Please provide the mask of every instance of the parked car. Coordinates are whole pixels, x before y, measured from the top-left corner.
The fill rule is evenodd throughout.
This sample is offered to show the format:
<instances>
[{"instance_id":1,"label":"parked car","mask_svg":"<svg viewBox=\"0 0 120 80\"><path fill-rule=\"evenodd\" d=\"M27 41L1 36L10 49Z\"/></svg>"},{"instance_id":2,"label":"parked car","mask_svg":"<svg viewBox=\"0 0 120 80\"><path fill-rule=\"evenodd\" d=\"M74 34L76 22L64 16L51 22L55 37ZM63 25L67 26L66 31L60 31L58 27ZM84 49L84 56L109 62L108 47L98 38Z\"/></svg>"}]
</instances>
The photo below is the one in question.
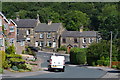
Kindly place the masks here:
<instances>
[{"instance_id":1,"label":"parked car","mask_svg":"<svg viewBox=\"0 0 120 80\"><path fill-rule=\"evenodd\" d=\"M50 59L46 61L49 62L48 69L50 71L58 70L64 72L65 70L65 57L63 56L59 56L54 55L50 56Z\"/></svg>"}]
</instances>

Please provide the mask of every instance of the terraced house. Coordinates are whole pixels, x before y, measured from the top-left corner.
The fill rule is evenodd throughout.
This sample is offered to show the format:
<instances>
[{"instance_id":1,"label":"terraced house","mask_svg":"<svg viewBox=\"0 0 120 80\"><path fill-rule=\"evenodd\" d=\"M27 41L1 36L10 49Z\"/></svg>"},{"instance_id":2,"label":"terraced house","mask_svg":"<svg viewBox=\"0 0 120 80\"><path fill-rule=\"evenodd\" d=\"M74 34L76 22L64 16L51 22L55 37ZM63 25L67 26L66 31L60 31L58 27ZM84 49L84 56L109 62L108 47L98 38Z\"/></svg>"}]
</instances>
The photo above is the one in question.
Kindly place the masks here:
<instances>
[{"instance_id":1,"label":"terraced house","mask_svg":"<svg viewBox=\"0 0 120 80\"><path fill-rule=\"evenodd\" d=\"M61 44L62 46L71 47L87 48L90 44L94 42L98 42L101 38L98 32L96 31L83 31L83 26L82 28L81 26L80 31L65 31L62 33L61 40Z\"/></svg>"},{"instance_id":2,"label":"terraced house","mask_svg":"<svg viewBox=\"0 0 120 80\"><path fill-rule=\"evenodd\" d=\"M0 13L0 49L4 51L5 51L5 43L9 46L13 44L16 46L17 45L16 42L16 38L17 34L16 36L17 32L17 26L13 20L11 19L8 20L2 13L1 11Z\"/></svg>"}]
</instances>

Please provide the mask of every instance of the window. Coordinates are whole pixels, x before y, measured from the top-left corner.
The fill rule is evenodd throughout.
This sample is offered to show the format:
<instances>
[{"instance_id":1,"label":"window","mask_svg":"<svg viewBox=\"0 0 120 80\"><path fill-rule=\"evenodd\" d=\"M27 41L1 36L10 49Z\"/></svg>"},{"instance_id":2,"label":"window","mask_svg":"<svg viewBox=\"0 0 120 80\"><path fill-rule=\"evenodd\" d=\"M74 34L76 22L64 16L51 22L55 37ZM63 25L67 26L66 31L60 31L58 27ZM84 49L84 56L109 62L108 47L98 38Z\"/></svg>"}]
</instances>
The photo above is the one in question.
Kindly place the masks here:
<instances>
[{"instance_id":1,"label":"window","mask_svg":"<svg viewBox=\"0 0 120 80\"><path fill-rule=\"evenodd\" d=\"M86 48L86 45L83 45L82 48Z\"/></svg>"},{"instance_id":2,"label":"window","mask_svg":"<svg viewBox=\"0 0 120 80\"><path fill-rule=\"evenodd\" d=\"M30 30L27 30L26 33L26 35L30 35Z\"/></svg>"},{"instance_id":3,"label":"window","mask_svg":"<svg viewBox=\"0 0 120 80\"><path fill-rule=\"evenodd\" d=\"M2 19L0 19L0 26L2 26Z\"/></svg>"},{"instance_id":4,"label":"window","mask_svg":"<svg viewBox=\"0 0 120 80\"><path fill-rule=\"evenodd\" d=\"M89 38L89 43L92 43L93 41L93 39L91 38Z\"/></svg>"},{"instance_id":5,"label":"window","mask_svg":"<svg viewBox=\"0 0 120 80\"><path fill-rule=\"evenodd\" d=\"M78 43L77 38L74 38L74 43Z\"/></svg>"},{"instance_id":6,"label":"window","mask_svg":"<svg viewBox=\"0 0 120 80\"><path fill-rule=\"evenodd\" d=\"M86 38L83 38L83 43L86 43Z\"/></svg>"},{"instance_id":7,"label":"window","mask_svg":"<svg viewBox=\"0 0 120 80\"><path fill-rule=\"evenodd\" d=\"M27 42L30 42L30 38L26 38Z\"/></svg>"},{"instance_id":8,"label":"window","mask_svg":"<svg viewBox=\"0 0 120 80\"><path fill-rule=\"evenodd\" d=\"M11 38L10 40L10 44L11 42L13 45L14 41L14 38Z\"/></svg>"},{"instance_id":9,"label":"window","mask_svg":"<svg viewBox=\"0 0 120 80\"><path fill-rule=\"evenodd\" d=\"M4 24L4 30L7 30L8 26L8 24Z\"/></svg>"},{"instance_id":10,"label":"window","mask_svg":"<svg viewBox=\"0 0 120 80\"><path fill-rule=\"evenodd\" d=\"M48 47L52 47L52 41L48 41L47 44Z\"/></svg>"},{"instance_id":11,"label":"window","mask_svg":"<svg viewBox=\"0 0 120 80\"><path fill-rule=\"evenodd\" d=\"M51 38L51 33L49 33L51 32L47 33L47 38Z\"/></svg>"},{"instance_id":12,"label":"window","mask_svg":"<svg viewBox=\"0 0 120 80\"><path fill-rule=\"evenodd\" d=\"M42 41L41 40L39 46L42 47L44 47L44 42Z\"/></svg>"},{"instance_id":13,"label":"window","mask_svg":"<svg viewBox=\"0 0 120 80\"><path fill-rule=\"evenodd\" d=\"M44 38L44 34L40 33L40 38Z\"/></svg>"},{"instance_id":14,"label":"window","mask_svg":"<svg viewBox=\"0 0 120 80\"><path fill-rule=\"evenodd\" d=\"M3 38L0 38L0 47L5 45L4 44Z\"/></svg>"},{"instance_id":15,"label":"window","mask_svg":"<svg viewBox=\"0 0 120 80\"><path fill-rule=\"evenodd\" d=\"M63 43L66 43L66 39L64 37L63 39Z\"/></svg>"},{"instance_id":16,"label":"window","mask_svg":"<svg viewBox=\"0 0 120 80\"><path fill-rule=\"evenodd\" d=\"M25 45L24 41L21 41L20 44L20 46L24 46Z\"/></svg>"},{"instance_id":17,"label":"window","mask_svg":"<svg viewBox=\"0 0 120 80\"><path fill-rule=\"evenodd\" d=\"M4 32L0 31L0 35L4 34L2 33Z\"/></svg>"},{"instance_id":18,"label":"window","mask_svg":"<svg viewBox=\"0 0 120 80\"><path fill-rule=\"evenodd\" d=\"M10 26L10 32L14 32L14 26Z\"/></svg>"},{"instance_id":19,"label":"window","mask_svg":"<svg viewBox=\"0 0 120 80\"><path fill-rule=\"evenodd\" d=\"M77 47L77 45L74 45L74 47Z\"/></svg>"}]
</instances>

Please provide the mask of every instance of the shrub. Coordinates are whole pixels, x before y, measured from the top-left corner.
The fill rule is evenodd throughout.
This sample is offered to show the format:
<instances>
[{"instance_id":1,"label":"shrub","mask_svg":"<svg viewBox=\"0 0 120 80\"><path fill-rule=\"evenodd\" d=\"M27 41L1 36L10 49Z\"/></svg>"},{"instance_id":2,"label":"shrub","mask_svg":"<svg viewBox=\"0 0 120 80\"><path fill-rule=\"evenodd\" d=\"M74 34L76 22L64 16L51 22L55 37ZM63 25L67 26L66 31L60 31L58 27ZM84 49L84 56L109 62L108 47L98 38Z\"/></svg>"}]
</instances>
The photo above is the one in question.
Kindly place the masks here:
<instances>
[{"instance_id":1,"label":"shrub","mask_svg":"<svg viewBox=\"0 0 120 80\"><path fill-rule=\"evenodd\" d=\"M6 69L11 67L11 63L10 65L7 60L5 62L4 60L3 67L4 68Z\"/></svg>"},{"instance_id":2,"label":"shrub","mask_svg":"<svg viewBox=\"0 0 120 80\"><path fill-rule=\"evenodd\" d=\"M20 69L17 71L21 72L25 72L25 70L24 69Z\"/></svg>"},{"instance_id":3,"label":"shrub","mask_svg":"<svg viewBox=\"0 0 120 80\"><path fill-rule=\"evenodd\" d=\"M86 49L78 48L72 48L70 52L70 62L73 64L85 64L86 60Z\"/></svg>"},{"instance_id":4,"label":"shrub","mask_svg":"<svg viewBox=\"0 0 120 80\"><path fill-rule=\"evenodd\" d=\"M67 48L64 46L59 47L61 48L57 48L57 52L60 51L67 51Z\"/></svg>"},{"instance_id":5,"label":"shrub","mask_svg":"<svg viewBox=\"0 0 120 80\"><path fill-rule=\"evenodd\" d=\"M6 53L9 54L15 54L15 48L13 44L12 46L10 46L6 49Z\"/></svg>"},{"instance_id":6,"label":"shrub","mask_svg":"<svg viewBox=\"0 0 120 80\"><path fill-rule=\"evenodd\" d=\"M24 64L20 64L16 65L18 68L19 69L26 69L26 67L25 62Z\"/></svg>"},{"instance_id":7,"label":"shrub","mask_svg":"<svg viewBox=\"0 0 120 80\"><path fill-rule=\"evenodd\" d=\"M104 60L97 60L97 64L101 66L104 64Z\"/></svg>"},{"instance_id":8,"label":"shrub","mask_svg":"<svg viewBox=\"0 0 120 80\"><path fill-rule=\"evenodd\" d=\"M12 68L13 70L18 71L18 70L17 66L12 66Z\"/></svg>"},{"instance_id":9,"label":"shrub","mask_svg":"<svg viewBox=\"0 0 120 80\"><path fill-rule=\"evenodd\" d=\"M5 62L5 58L6 54L4 51L0 51L0 68L3 68L3 63Z\"/></svg>"},{"instance_id":10,"label":"shrub","mask_svg":"<svg viewBox=\"0 0 120 80\"><path fill-rule=\"evenodd\" d=\"M32 66L29 64L27 64L25 63L27 70L31 70L30 71L32 70Z\"/></svg>"},{"instance_id":11,"label":"shrub","mask_svg":"<svg viewBox=\"0 0 120 80\"><path fill-rule=\"evenodd\" d=\"M96 66L95 62L92 62L92 66Z\"/></svg>"},{"instance_id":12,"label":"shrub","mask_svg":"<svg viewBox=\"0 0 120 80\"><path fill-rule=\"evenodd\" d=\"M120 62L117 66L117 69L120 69Z\"/></svg>"},{"instance_id":13,"label":"shrub","mask_svg":"<svg viewBox=\"0 0 120 80\"><path fill-rule=\"evenodd\" d=\"M22 56L18 54L7 54L6 57L9 58L18 58L22 59Z\"/></svg>"},{"instance_id":14,"label":"shrub","mask_svg":"<svg viewBox=\"0 0 120 80\"><path fill-rule=\"evenodd\" d=\"M0 73L3 73L3 69L1 67L0 69Z\"/></svg>"},{"instance_id":15,"label":"shrub","mask_svg":"<svg viewBox=\"0 0 120 80\"><path fill-rule=\"evenodd\" d=\"M117 66L116 65L112 65L112 68L117 68Z\"/></svg>"}]
</instances>

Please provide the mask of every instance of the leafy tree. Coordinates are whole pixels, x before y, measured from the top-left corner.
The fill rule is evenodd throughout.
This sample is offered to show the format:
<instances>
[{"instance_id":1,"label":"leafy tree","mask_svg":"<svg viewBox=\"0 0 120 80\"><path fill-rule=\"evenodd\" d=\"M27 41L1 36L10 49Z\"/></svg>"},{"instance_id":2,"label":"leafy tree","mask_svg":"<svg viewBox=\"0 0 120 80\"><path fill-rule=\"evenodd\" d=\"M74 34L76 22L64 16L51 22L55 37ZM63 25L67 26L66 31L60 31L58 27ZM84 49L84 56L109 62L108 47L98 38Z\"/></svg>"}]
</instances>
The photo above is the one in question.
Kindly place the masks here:
<instances>
[{"instance_id":1,"label":"leafy tree","mask_svg":"<svg viewBox=\"0 0 120 80\"><path fill-rule=\"evenodd\" d=\"M99 21L100 19L100 24L99 29L103 34L102 35L103 39L105 39L109 40L110 38L110 33L108 32L113 31L113 36L116 36L113 38L117 38L119 34L118 30L119 31L120 31L120 27L118 27L120 24L119 22L118 24L119 18L118 19L119 15L117 14L119 14L118 10L118 6L117 5L113 5L107 4L102 8L102 12L98 17Z\"/></svg>"},{"instance_id":2,"label":"leafy tree","mask_svg":"<svg viewBox=\"0 0 120 80\"><path fill-rule=\"evenodd\" d=\"M89 65L93 65L92 64L94 61L96 65L97 64L97 60L101 60L101 59L102 58L102 61L103 60L107 60L108 60L108 59L110 55L109 56L110 52L110 42L104 40L102 41L98 42L100 43L95 43L91 44L87 50L87 61ZM112 46L113 50L112 48L113 53L112 51L113 56L112 54L112 60L115 61L116 61L115 57L116 59L118 55L117 56L118 53L115 45ZM103 57L106 59L104 59L101 57Z\"/></svg>"},{"instance_id":3,"label":"leafy tree","mask_svg":"<svg viewBox=\"0 0 120 80\"><path fill-rule=\"evenodd\" d=\"M78 30L80 30L78 29L82 26L88 26L90 22L90 20L87 14L80 11L70 11L70 12L64 15L65 20L64 18L65 27L69 30L75 30L73 31Z\"/></svg>"}]
</instances>

